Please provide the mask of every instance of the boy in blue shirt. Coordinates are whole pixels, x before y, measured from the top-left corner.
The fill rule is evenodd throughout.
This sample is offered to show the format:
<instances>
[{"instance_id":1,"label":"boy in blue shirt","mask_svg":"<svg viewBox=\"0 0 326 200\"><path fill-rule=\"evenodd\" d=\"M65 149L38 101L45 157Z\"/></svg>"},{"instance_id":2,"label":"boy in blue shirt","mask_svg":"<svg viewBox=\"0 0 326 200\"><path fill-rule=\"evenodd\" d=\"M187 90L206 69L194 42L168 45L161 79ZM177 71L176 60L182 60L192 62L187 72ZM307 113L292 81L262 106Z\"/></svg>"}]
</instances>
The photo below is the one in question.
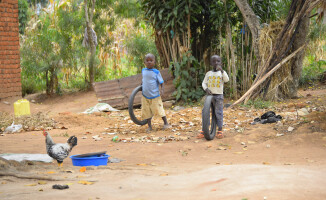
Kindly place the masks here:
<instances>
[{"instance_id":1,"label":"boy in blue shirt","mask_svg":"<svg viewBox=\"0 0 326 200\"><path fill-rule=\"evenodd\" d=\"M152 131L151 119L155 115L161 116L164 122L163 130L172 127L168 124L161 97L164 93L164 84L163 86L164 81L158 69L154 69L155 64L156 64L155 60L155 56L152 54L146 54L144 63L147 68L142 68L142 101L141 99L142 105L141 112L142 120L147 119L148 123L148 129L145 131L149 132ZM161 92L159 89L159 85L161 85Z\"/></svg>"}]
</instances>

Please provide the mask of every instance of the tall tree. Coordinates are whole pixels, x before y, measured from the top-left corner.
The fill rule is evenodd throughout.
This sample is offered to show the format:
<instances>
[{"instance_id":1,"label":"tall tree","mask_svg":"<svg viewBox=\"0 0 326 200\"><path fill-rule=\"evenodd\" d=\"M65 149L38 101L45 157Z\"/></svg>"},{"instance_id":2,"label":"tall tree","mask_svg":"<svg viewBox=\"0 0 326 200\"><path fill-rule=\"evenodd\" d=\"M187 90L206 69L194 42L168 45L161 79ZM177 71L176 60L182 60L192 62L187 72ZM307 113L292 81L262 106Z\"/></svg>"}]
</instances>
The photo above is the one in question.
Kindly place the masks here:
<instances>
[{"instance_id":1,"label":"tall tree","mask_svg":"<svg viewBox=\"0 0 326 200\"><path fill-rule=\"evenodd\" d=\"M256 55L258 55L258 42L260 34L260 27L261 27L259 19L250 6L247 0L234 0L240 11L241 11L242 15L247 23L252 34L254 44L254 47Z\"/></svg>"},{"instance_id":2,"label":"tall tree","mask_svg":"<svg viewBox=\"0 0 326 200\"><path fill-rule=\"evenodd\" d=\"M94 13L95 4L95 0L90 0L90 6L88 6L88 1L86 0L84 0L85 12L86 28L87 32L88 44L90 53L89 64L89 88L92 89L93 89L94 77L95 59L96 53L96 47L94 39L94 33L95 33L92 28L93 17Z\"/></svg>"}]
</instances>

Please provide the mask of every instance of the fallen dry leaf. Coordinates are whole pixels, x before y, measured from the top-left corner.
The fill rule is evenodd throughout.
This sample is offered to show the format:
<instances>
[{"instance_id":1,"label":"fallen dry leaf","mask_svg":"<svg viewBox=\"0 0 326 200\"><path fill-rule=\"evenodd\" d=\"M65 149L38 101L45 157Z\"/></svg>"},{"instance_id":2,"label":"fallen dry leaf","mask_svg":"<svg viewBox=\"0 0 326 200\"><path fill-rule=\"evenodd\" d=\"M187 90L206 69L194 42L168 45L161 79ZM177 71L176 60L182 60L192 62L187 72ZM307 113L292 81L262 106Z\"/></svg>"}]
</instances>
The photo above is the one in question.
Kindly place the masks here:
<instances>
[{"instance_id":1,"label":"fallen dry leaf","mask_svg":"<svg viewBox=\"0 0 326 200\"><path fill-rule=\"evenodd\" d=\"M220 147L217 148L217 150L226 150L226 148L220 146Z\"/></svg>"},{"instance_id":2,"label":"fallen dry leaf","mask_svg":"<svg viewBox=\"0 0 326 200\"><path fill-rule=\"evenodd\" d=\"M81 167L79 171L81 172L85 172L86 171L86 167Z\"/></svg>"},{"instance_id":3,"label":"fallen dry leaf","mask_svg":"<svg viewBox=\"0 0 326 200\"><path fill-rule=\"evenodd\" d=\"M43 189L39 189L39 191L43 191Z\"/></svg>"},{"instance_id":4,"label":"fallen dry leaf","mask_svg":"<svg viewBox=\"0 0 326 200\"><path fill-rule=\"evenodd\" d=\"M38 184L34 183L32 184L24 185L27 186L36 186Z\"/></svg>"},{"instance_id":5,"label":"fallen dry leaf","mask_svg":"<svg viewBox=\"0 0 326 200\"><path fill-rule=\"evenodd\" d=\"M53 174L57 172L52 171L49 171L45 173L49 174Z\"/></svg>"},{"instance_id":6,"label":"fallen dry leaf","mask_svg":"<svg viewBox=\"0 0 326 200\"><path fill-rule=\"evenodd\" d=\"M294 165L294 163L284 163L284 165Z\"/></svg>"},{"instance_id":7,"label":"fallen dry leaf","mask_svg":"<svg viewBox=\"0 0 326 200\"><path fill-rule=\"evenodd\" d=\"M6 184L6 182L1 182L1 184Z\"/></svg>"},{"instance_id":8,"label":"fallen dry leaf","mask_svg":"<svg viewBox=\"0 0 326 200\"><path fill-rule=\"evenodd\" d=\"M262 164L266 165L270 165L270 163L268 162L263 162Z\"/></svg>"},{"instance_id":9,"label":"fallen dry leaf","mask_svg":"<svg viewBox=\"0 0 326 200\"><path fill-rule=\"evenodd\" d=\"M44 181L43 181L38 181L39 186L40 185L44 185L48 183Z\"/></svg>"},{"instance_id":10,"label":"fallen dry leaf","mask_svg":"<svg viewBox=\"0 0 326 200\"><path fill-rule=\"evenodd\" d=\"M160 174L160 176L168 176L168 173L162 173L164 174Z\"/></svg>"},{"instance_id":11,"label":"fallen dry leaf","mask_svg":"<svg viewBox=\"0 0 326 200\"><path fill-rule=\"evenodd\" d=\"M147 166L147 164L145 163L141 163L136 165L140 166Z\"/></svg>"},{"instance_id":12,"label":"fallen dry leaf","mask_svg":"<svg viewBox=\"0 0 326 200\"><path fill-rule=\"evenodd\" d=\"M84 181L86 180L82 180L77 183L85 185L90 185L94 184L94 182Z\"/></svg>"}]
</instances>

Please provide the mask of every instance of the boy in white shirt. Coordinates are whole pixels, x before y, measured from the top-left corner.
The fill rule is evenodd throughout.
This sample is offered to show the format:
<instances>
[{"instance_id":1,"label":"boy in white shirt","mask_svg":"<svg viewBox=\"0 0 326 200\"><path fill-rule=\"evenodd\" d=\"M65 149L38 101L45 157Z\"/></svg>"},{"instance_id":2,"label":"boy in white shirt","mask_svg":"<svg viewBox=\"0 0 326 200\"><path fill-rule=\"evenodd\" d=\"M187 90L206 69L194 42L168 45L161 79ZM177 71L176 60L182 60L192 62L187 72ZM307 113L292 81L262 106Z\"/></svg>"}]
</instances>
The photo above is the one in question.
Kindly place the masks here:
<instances>
[{"instance_id":1,"label":"boy in white shirt","mask_svg":"<svg viewBox=\"0 0 326 200\"><path fill-rule=\"evenodd\" d=\"M213 70L207 72L204 79L202 83L202 86L205 91L207 95L213 95L215 103L215 112L217 120L218 132L216 136L219 140L223 138L222 126L223 126L223 90L224 83L229 81L229 78L227 74L222 68L222 61L219 55L213 55L210 60L210 63L213 68ZM205 136L201 134L197 137L202 138Z\"/></svg>"}]
</instances>

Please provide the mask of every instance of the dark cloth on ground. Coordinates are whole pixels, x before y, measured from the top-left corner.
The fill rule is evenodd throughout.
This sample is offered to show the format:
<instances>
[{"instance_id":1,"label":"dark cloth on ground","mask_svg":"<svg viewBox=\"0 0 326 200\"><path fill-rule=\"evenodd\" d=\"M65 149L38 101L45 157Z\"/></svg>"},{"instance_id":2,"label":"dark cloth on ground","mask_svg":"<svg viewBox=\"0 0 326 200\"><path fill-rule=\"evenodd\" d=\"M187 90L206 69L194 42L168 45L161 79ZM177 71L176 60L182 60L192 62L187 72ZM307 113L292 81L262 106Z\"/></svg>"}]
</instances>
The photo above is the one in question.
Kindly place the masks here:
<instances>
[{"instance_id":1,"label":"dark cloth on ground","mask_svg":"<svg viewBox=\"0 0 326 200\"><path fill-rule=\"evenodd\" d=\"M276 123L276 122L281 120L282 118L282 116L274 114L276 113L272 111L269 111L265 113L259 118L255 118L254 120L255 121L250 124L254 125L259 123L261 124L272 123Z\"/></svg>"}]
</instances>

